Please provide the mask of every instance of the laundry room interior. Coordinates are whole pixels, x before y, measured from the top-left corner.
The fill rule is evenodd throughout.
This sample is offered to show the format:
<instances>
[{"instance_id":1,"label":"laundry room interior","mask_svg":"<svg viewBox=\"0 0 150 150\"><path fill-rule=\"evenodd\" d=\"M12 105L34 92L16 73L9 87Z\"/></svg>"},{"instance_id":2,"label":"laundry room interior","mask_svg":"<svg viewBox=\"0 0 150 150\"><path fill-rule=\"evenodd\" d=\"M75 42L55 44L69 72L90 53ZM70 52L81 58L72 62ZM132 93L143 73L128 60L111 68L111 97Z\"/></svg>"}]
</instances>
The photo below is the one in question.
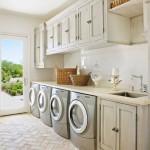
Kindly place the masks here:
<instances>
[{"instance_id":1,"label":"laundry room interior","mask_svg":"<svg viewBox=\"0 0 150 150\"><path fill-rule=\"evenodd\" d=\"M0 0L0 61L1 86L0 97L0 150L7 150L11 149L16 150L150 150L150 65L150 0L63 0L59 1L49 0L39 1L41 0L13 0Z\"/></svg>"}]
</instances>

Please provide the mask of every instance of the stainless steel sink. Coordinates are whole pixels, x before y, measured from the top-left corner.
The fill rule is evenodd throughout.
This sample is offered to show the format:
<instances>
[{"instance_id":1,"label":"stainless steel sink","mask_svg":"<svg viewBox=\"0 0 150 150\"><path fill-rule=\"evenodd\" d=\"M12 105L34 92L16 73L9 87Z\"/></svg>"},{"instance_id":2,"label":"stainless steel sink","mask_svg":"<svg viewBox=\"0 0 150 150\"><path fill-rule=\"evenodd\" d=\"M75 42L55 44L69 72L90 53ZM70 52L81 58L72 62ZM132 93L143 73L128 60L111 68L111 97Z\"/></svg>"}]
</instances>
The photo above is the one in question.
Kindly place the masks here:
<instances>
[{"instance_id":1,"label":"stainless steel sink","mask_svg":"<svg viewBox=\"0 0 150 150\"><path fill-rule=\"evenodd\" d=\"M136 98L147 96L147 95L135 93L125 92L122 92L118 93L110 93L113 95L121 96L125 97Z\"/></svg>"}]
</instances>

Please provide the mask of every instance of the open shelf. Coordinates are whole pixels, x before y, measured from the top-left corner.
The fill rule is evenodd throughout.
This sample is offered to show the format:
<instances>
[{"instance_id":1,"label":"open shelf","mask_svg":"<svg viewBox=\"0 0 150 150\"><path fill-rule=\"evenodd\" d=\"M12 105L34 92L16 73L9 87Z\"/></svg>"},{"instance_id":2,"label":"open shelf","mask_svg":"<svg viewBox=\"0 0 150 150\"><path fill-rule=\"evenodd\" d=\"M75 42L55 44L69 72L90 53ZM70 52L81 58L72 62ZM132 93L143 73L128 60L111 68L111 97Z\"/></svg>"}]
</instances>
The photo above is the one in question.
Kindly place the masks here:
<instances>
[{"instance_id":1,"label":"open shelf","mask_svg":"<svg viewBox=\"0 0 150 150\"><path fill-rule=\"evenodd\" d=\"M132 18L143 14L143 0L131 0L129 1L124 3L109 10L109 12L117 14L130 18Z\"/></svg>"}]
</instances>

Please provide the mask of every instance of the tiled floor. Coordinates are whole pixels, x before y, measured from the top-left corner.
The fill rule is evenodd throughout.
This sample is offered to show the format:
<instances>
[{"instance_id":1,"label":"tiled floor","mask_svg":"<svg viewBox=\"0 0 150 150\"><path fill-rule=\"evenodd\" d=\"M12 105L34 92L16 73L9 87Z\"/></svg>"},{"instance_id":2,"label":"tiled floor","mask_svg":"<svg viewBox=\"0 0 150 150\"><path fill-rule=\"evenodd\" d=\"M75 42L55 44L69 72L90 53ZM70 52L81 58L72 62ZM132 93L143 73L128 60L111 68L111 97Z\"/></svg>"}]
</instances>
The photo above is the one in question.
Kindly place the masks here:
<instances>
[{"instance_id":1,"label":"tiled floor","mask_svg":"<svg viewBox=\"0 0 150 150\"><path fill-rule=\"evenodd\" d=\"M36 118L29 114L22 114L20 115L11 115L13 116L0 117L0 150L78 150L78 149L74 147L70 141L70 140L62 138L53 131L53 128L51 128L43 124L40 120L41 119Z\"/></svg>"}]
</instances>

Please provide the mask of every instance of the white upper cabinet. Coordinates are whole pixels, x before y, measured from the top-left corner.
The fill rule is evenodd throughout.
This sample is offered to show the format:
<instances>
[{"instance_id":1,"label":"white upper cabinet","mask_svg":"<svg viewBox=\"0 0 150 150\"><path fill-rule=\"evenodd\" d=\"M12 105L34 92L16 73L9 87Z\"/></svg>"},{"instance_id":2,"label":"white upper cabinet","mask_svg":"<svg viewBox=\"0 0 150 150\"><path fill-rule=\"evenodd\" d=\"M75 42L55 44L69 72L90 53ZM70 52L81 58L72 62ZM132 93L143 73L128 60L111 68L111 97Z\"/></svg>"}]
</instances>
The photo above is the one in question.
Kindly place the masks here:
<instances>
[{"instance_id":1,"label":"white upper cabinet","mask_svg":"<svg viewBox=\"0 0 150 150\"><path fill-rule=\"evenodd\" d=\"M67 31L68 35L68 38L69 46L75 46L77 43L77 13L78 12L75 11L71 12L68 16L68 33Z\"/></svg>"},{"instance_id":2,"label":"white upper cabinet","mask_svg":"<svg viewBox=\"0 0 150 150\"><path fill-rule=\"evenodd\" d=\"M65 48L71 46L75 46L77 41L77 15L76 11L71 11L73 12L69 13L69 15L67 15L63 18L61 22L62 28L61 27L62 39L62 47L60 48Z\"/></svg>"},{"instance_id":3,"label":"white upper cabinet","mask_svg":"<svg viewBox=\"0 0 150 150\"><path fill-rule=\"evenodd\" d=\"M69 31L68 22L68 18L64 18L61 22L62 26L62 46L66 46L68 43L68 39L69 41L68 36Z\"/></svg>"},{"instance_id":4,"label":"white upper cabinet","mask_svg":"<svg viewBox=\"0 0 150 150\"><path fill-rule=\"evenodd\" d=\"M35 43L34 41L35 56L35 67L40 68L44 66L44 62L45 48L45 24L41 24L39 27L35 28L34 33L34 39Z\"/></svg>"},{"instance_id":5,"label":"white upper cabinet","mask_svg":"<svg viewBox=\"0 0 150 150\"><path fill-rule=\"evenodd\" d=\"M90 28L89 29L90 19L90 7L88 2L87 4L86 4L82 6L78 9L78 14L79 30L79 34L78 39L79 37L79 44L81 44L89 42Z\"/></svg>"},{"instance_id":6,"label":"white upper cabinet","mask_svg":"<svg viewBox=\"0 0 150 150\"><path fill-rule=\"evenodd\" d=\"M61 32L61 23L55 23L54 26L54 48L56 48L61 45L61 38L62 40L61 35L62 35Z\"/></svg>"},{"instance_id":7,"label":"white upper cabinet","mask_svg":"<svg viewBox=\"0 0 150 150\"><path fill-rule=\"evenodd\" d=\"M36 29L35 27L34 34L34 48L35 52L34 50L35 67L38 68L48 68L63 67L64 63L64 56L62 55L56 55L50 56L46 56L46 46L47 48L47 49L52 50L54 47L54 37L53 39L54 35L53 30L54 29L51 25L47 27L47 29L45 29L45 24L43 24L39 25ZM47 30L47 32L45 31ZM47 42L47 46L46 44Z\"/></svg>"},{"instance_id":8,"label":"white upper cabinet","mask_svg":"<svg viewBox=\"0 0 150 150\"><path fill-rule=\"evenodd\" d=\"M79 23L79 44L81 44L89 42L103 39L103 34L104 34L103 30L104 26L103 21L103 1L101 0L93 0L93 1L82 6L78 9L78 13L79 13L78 17Z\"/></svg>"},{"instance_id":9,"label":"white upper cabinet","mask_svg":"<svg viewBox=\"0 0 150 150\"><path fill-rule=\"evenodd\" d=\"M103 28L104 30L103 17L103 4L102 0L95 0L91 2L90 5L90 18L89 22L90 26L90 41L100 40L103 39L104 32Z\"/></svg>"},{"instance_id":10,"label":"white upper cabinet","mask_svg":"<svg viewBox=\"0 0 150 150\"><path fill-rule=\"evenodd\" d=\"M47 31L47 49L53 49L54 47L54 29L53 25L49 25L49 27L48 25L46 29Z\"/></svg>"},{"instance_id":11,"label":"white upper cabinet","mask_svg":"<svg viewBox=\"0 0 150 150\"><path fill-rule=\"evenodd\" d=\"M136 15L142 15L143 9L143 0L132 0L114 8L110 9L110 7L112 0L79 0L73 5L51 19L46 22L46 26L49 26L51 24L52 27L47 27L47 32L52 38L47 40L47 55L68 51L75 50L79 50L82 48L86 47L90 49L95 48L114 45L119 44L132 44L135 40L135 43L144 42L148 39L147 38L143 31L143 23L140 23L138 27L133 28L136 19L131 18L134 17L140 17ZM136 10L136 7L139 7L138 12L132 13L133 10ZM135 36L134 32L138 32L138 37ZM143 36L145 37L140 37Z\"/></svg>"}]
</instances>

